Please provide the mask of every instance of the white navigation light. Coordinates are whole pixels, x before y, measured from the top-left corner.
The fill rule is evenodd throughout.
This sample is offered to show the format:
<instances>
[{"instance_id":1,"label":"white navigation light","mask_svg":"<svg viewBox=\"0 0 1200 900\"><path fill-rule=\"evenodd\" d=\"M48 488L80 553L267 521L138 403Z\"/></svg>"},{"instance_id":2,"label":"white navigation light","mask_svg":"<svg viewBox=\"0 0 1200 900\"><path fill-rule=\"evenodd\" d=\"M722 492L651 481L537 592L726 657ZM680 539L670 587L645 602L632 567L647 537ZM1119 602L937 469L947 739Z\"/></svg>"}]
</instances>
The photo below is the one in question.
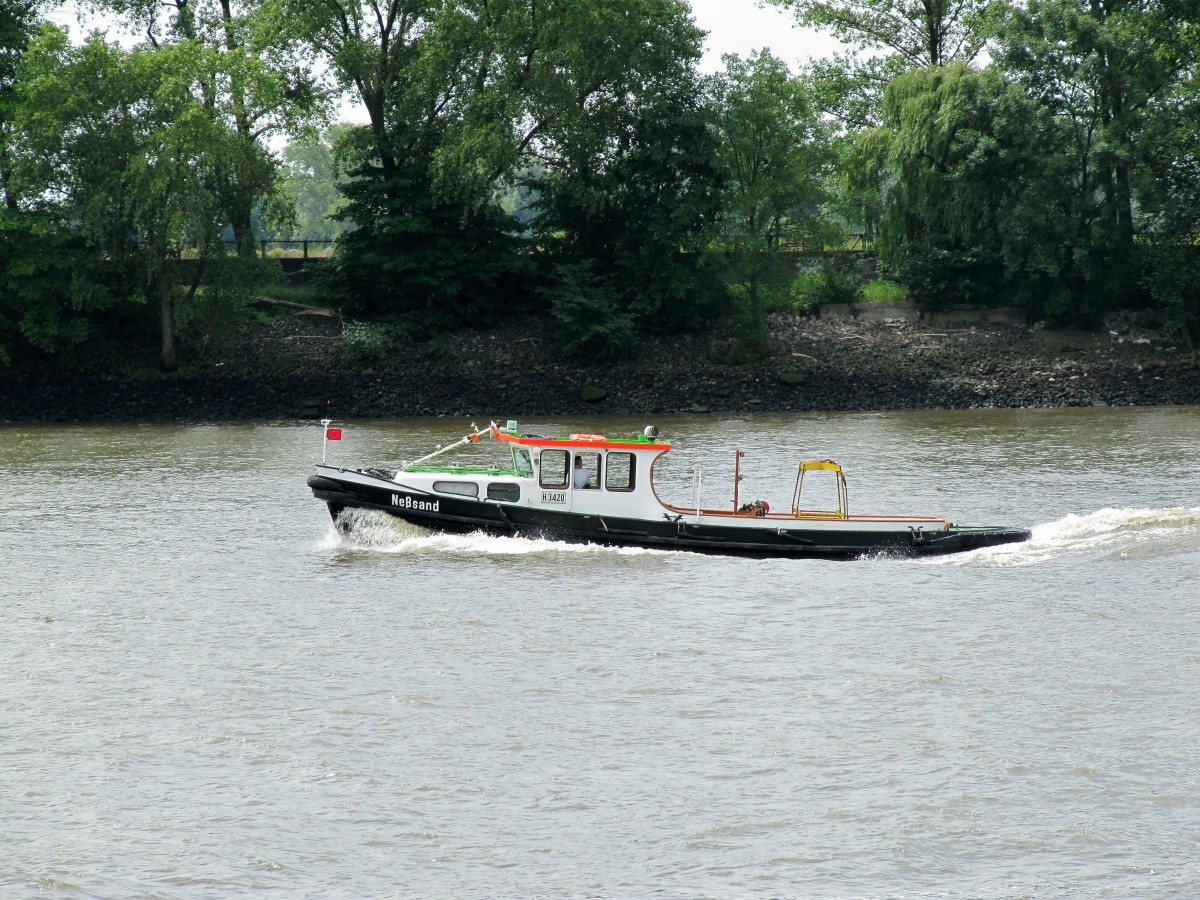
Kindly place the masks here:
<instances>
[{"instance_id":1,"label":"white navigation light","mask_svg":"<svg viewBox=\"0 0 1200 900\"><path fill-rule=\"evenodd\" d=\"M647 425L644 430L644 434L647 438L656 439L659 433L658 428L654 425Z\"/></svg>"}]
</instances>

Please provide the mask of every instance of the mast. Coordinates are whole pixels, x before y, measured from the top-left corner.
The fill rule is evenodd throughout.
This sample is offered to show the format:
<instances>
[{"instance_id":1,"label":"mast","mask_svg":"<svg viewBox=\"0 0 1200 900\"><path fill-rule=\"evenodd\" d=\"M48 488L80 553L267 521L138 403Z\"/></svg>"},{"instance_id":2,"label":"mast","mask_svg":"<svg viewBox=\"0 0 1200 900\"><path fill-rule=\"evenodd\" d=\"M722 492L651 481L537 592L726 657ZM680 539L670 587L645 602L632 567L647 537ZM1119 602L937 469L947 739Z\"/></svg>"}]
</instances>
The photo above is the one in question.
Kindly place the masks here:
<instances>
[{"instance_id":1,"label":"mast","mask_svg":"<svg viewBox=\"0 0 1200 900\"><path fill-rule=\"evenodd\" d=\"M738 509L739 491L739 484L741 479L740 470L740 461L744 453L740 450L735 450L735 472L733 496L733 509L736 513Z\"/></svg>"}]
</instances>

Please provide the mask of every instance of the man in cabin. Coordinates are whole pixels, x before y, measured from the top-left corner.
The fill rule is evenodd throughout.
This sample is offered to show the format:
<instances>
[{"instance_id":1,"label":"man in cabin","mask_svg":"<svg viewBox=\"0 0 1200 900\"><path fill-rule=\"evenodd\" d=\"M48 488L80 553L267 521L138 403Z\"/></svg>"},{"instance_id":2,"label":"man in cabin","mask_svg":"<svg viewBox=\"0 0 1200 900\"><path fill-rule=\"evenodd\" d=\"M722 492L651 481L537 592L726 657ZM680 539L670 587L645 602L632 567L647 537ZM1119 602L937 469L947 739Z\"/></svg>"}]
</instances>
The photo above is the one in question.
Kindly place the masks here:
<instances>
[{"instance_id":1,"label":"man in cabin","mask_svg":"<svg viewBox=\"0 0 1200 900\"><path fill-rule=\"evenodd\" d=\"M588 487L589 474L584 467L582 456L576 455L575 458L573 474L573 484L576 489L583 489Z\"/></svg>"}]
</instances>

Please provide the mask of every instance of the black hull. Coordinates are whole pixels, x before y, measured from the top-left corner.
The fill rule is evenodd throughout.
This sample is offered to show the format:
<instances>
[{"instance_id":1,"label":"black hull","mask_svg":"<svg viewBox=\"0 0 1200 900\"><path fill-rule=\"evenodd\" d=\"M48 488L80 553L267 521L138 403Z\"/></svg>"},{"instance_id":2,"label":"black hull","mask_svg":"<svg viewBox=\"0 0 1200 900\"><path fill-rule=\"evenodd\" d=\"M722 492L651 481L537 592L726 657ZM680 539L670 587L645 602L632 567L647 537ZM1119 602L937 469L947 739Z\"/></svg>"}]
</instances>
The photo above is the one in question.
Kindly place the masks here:
<instances>
[{"instance_id":1,"label":"black hull","mask_svg":"<svg viewBox=\"0 0 1200 900\"><path fill-rule=\"evenodd\" d=\"M880 555L918 556L939 555L1028 540L1031 532L1018 528L955 528L942 532L840 532L829 529L777 525L773 522L759 529L691 524L683 517L664 517L661 522L555 511L441 495L420 495L414 501L414 491L381 480L378 486L343 482L317 474L307 479L315 497L325 502L340 528L339 514L346 509L374 510L432 530L463 533L482 531L497 535L530 537L569 542L757 557L831 558L844 559Z\"/></svg>"}]
</instances>

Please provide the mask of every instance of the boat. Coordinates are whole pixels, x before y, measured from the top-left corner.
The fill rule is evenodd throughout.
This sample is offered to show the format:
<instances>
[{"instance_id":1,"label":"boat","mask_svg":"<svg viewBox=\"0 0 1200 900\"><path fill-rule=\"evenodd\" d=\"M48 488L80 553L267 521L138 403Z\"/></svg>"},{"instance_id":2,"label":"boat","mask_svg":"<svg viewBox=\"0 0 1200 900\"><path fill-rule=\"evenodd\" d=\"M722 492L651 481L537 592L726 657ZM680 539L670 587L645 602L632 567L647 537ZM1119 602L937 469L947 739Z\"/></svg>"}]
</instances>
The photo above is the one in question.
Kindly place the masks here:
<instances>
[{"instance_id":1,"label":"boat","mask_svg":"<svg viewBox=\"0 0 1200 900\"><path fill-rule=\"evenodd\" d=\"M1018 527L956 525L944 517L919 515L871 515L850 513L845 473L832 459L799 462L790 506L780 510L763 500L739 501L743 450L735 451L732 502L722 508L708 508L701 503L702 472L693 472L693 504L686 506L661 501L654 488L654 467L672 448L652 424L633 436L611 437L593 432L543 436L522 432L515 420L500 426L495 421L401 467L341 468L322 461L307 481L315 497L324 502L340 531L352 530L351 510L375 510L422 527L445 532L475 532L617 546L763 557L851 558L876 555L920 556L953 553L1030 539L1030 530ZM502 455L498 465L445 464L440 456L486 439L496 442ZM816 479L827 479L822 491L825 509L808 509Z\"/></svg>"}]
</instances>

